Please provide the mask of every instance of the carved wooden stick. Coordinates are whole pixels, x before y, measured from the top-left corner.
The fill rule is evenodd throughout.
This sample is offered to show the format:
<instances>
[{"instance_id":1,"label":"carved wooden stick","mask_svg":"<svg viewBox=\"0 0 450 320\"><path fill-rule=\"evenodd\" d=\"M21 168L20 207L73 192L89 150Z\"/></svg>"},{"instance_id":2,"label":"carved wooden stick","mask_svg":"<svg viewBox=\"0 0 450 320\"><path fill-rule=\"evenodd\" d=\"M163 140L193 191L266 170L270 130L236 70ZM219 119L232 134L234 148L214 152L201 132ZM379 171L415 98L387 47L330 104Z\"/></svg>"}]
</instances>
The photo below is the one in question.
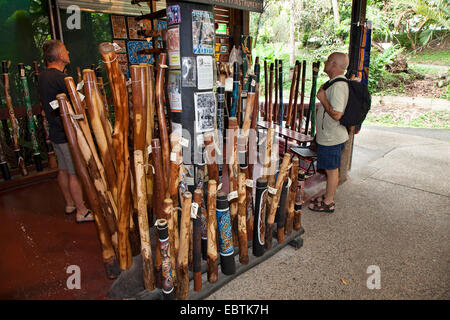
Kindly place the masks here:
<instances>
[{"instance_id":1,"label":"carved wooden stick","mask_svg":"<svg viewBox=\"0 0 450 320\"><path fill-rule=\"evenodd\" d=\"M180 246L178 255L177 260L177 277L179 285L178 284L177 297L179 299L186 299L188 295L189 285L188 260L189 247L190 237L190 215L192 199L192 194L188 191L186 191L183 196L184 199L182 207L182 212L180 228Z\"/></svg>"},{"instance_id":2,"label":"carved wooden stick","mask_svg":"<svg viewBox=\"0 0 450 320\"><path fill-rule=\"evenodd\" d=\"M238 195L239 193L238 204L239 209L238 212L238 227L239 249L239 260L241 264L248 264L249 260L248 253L248 243L246 225L247 221L246 190L246 178L245 173L240 173L238 179Z\"/></svg>"},{"instance_id":3,"label":"carved wooden stick","mask_svg":"<svg viewBox=\"0 0 450 320\"><path fill-rule=\"evenodd\" d=\"M207 237L207 275L209 283L215 283L218 278L218 262L217 239L217 229L216 206L216 202L217 184L215 180L209 180L208 185L208 202L207 200L208 209L207 224L208 222Z\"/></svg>"},{"instance_id":4,"label":"carved wooden stick","mask_svg":"<svg viewBox=\"0 0 450 320\"><path fill-rule=\"evenodd\" d=\"M150 235L147 211L147 197L145 176L144 169L143 154L142 150L134 150L134 159L136 179L136 184L138 207L138 216L141 245L141 252L143 263L143 272L145 289L150 291L154 289L154 277L153 270L152 253L150 241Z\"/></svg>"}]
</instances>

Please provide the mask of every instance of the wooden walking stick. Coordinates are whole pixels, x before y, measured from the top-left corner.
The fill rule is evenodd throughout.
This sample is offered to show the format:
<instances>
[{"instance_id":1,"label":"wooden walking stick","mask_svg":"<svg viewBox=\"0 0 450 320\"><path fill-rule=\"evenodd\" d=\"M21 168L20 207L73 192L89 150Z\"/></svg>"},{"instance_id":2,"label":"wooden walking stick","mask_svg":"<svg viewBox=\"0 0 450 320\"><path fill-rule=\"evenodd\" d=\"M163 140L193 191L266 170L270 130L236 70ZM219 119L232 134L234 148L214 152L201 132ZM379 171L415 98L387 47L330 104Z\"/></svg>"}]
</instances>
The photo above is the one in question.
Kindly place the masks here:
<instances>
[{"instance_id":1,"label":"wooden walking stick","mask_svg":"<svg viewBox=\"0 0 450 320\"><path fill-rule=\"evenodd\" d=\"M183 196L182 212L180 228L180 246L177 259L177 279L178 283L177 294L177 298L182 300L186 299L188 295L189 285L188 260L189 247L190 237L190 218L192 198L192 194L188 191L186 191Z\"/></svg>"},{"instance_id":2,"label":"wooden walking stick","mask_svg":"<svg viewBox=\"0 0 450 320\"><path fill-rule=\"evenodd\" d=\"M292 160L292 165L289 176L291 181L291 185L289 190L288 205L286 220L285 225L285 234L289 236L292 232L293 226L293 222L295 210L295 200L298 183L297 174L298 176L299 158L295 155Z\"/></svg>"},{"instance_id":3,"label":"wooden walking stick","mask_svg":"<svg viewBox=\"0 0 450 320\"><path fill-rule=\"evenodd\" d=\"M10 93L10 89L8 69L8 62L3 60L2 63L2 70L3 74L2 74L4 94L5 98L11 125L13 142L13 147L14 153L16 158L17 166L22 176L28 175L28 171L27 171L24 158L23 158L19 143L19 124L15 115L15 114Z\"/></svg>"},{"instance_id":4,"label":"wooden walking stick","mask_svg":"<svg viewBox=\"0 0 450 320\"><path fill-rule=\"evenodd\" d=\"M298 65L298 70L296 76L296 81L294 97L294 102L293 109L294 111L292 119L292 123L291 128L295 131L297 127L298 106L297 102L298 100L299 87L300 77L300 72L301 66L299 62L297 60L296 62Z\"/></svg>"},{"instance_id":5,"label":"wooden walking stick","mask_svg":"<svg viewBox=\"0 0 450 320\"><path fill-rule=\"evenodd\" d=\"M288 106L286 123L286 127L289 128L291 127L292 113L294 108L293 107L293 103L294 95L296 84L297 75L299 63L297 60L294 67L293 73L290 91L289 102Z\"/></svg>"},{"instance_id":6,"label":"wooden walking stick","mask_svg":"<svg viewBox=\"0 0 450 320\"><path fill-rule=\"evenodd\" d=\"M101 245L103 260L108 278L113 279L117 277L120 272L117 260L111 240L111 235L102 213L102 208L96 191L90 179L89 174L83 161L80 149L78 145L75 131L70 118L67 99L65 94L58 94L57 98L60 109L62 120L77 173L78 178L79 177L88 200L89 205L93 212Z\"/></svg>"},{"instance_id":7,"label":"wooden walking stick","mask_svg":"<svg viewBox=\"0 0 450 320\"><path fill-rule=\"evenodd\" d=\"M207 233L207 278L210 283L215 283L218 278L218 262L217 239L217 225L216 208L216 204L217 184L215 180L209 180L208 184L207 219L207 226L208 224Z\"/></svg>"},{"instance_id":8,"label":"wooden walking stick","mask_svg":"<svg viewBox=\"0 0 450 320\"><path fill-rule=\"evenodd\" d=\"M98 47L106 68L109 80L113 98L115 110L115 122L113 138L113 145L116 156L118 197L117 204L119 215L118 225L119 235L119 258L121 269L125 270L131 267L132 260L131 253L130 242L128 238L131 212L131 184L128 139L129 114L128 109L128 95L123 74L120 70L116 54L112 43L101 43Z\"/></svg>"},{"instance_id":9,"label":"wooden walking stick","mask_svg":"<svg viewBox=\"0 0 450 320\"><path fill-rule=\"evenodd\" d=\"M141 253L143 264L144 285L146 290L150 291L154 289L154 276L153 269L152 252L150 240L150 232L147 211L147 198L145 174L144 169L143 154L142 150L134 150L134 160L136 179L137 200L138 204L138 217L141 246Z\"/></svg>"},{"instance_id":10,"label":"wooden walking stick","mask_svg":"<svg viewBox=\"0 0 450 320\"><path fill-rule=\"evenodd\" d=\"M162 167L163 171L163 181L164 193L166 193L168 188L168 179L167 179L169 172L170 158L169 135L166 121L165 112L165 103L164 84L166 64L167 58L167 54L161 53L159 57L157 73L156 82L156 91L157 111L159 130L162 154L162 159L163 163Z\"/></svg>"},{"instance_id":11,"label":"wooden walking stick","mask_svg":"<svg viewBox=\"0 0 450 320\"><path fill-rule=\"evenodd\" d=\"M25 73L25 67L23 63L19 63L18 65L20 81L22 88L22 92L26 110L27 116L27 123L28 127L31 137L32 148L33 154L33 160L35 164L36 168L38 172L43 170L41 157L40 154L38 140L37 142L36 129L32 109L31 99L30 94L28 83Z\"/></svg>"},{"instance_id":12,"label":"wooden walking stick","mask_svg":"<svg viewBox=\"0 0 450 320\"><path fill-rule=\"evenodd\" d=\"M172 262L170 256L170 246L168 222L164 219L158 219L156 222L159 238L160 247L162 259L162 275L163 279L162 290L165 300L171 300L175 299L175 295L173 277L173 269Z\"/></svg>"},{"instance_id":13,"label":"wooden walking stick","mask_svg":"<svg viewBox=\"0 0 450 320\"><path fill-rule=\"evenodd\" d=\"M201 213L202 215L201 207L202 203L203 193L202 189L197 188L194 192L193 200L196 205L196 210L194 210L194 215L196 211L196 216L193 220L193 267L194 287L194 291L200 291L202 288L201 262L202 258L201 243Z\"/></svg>"},{"instance_id":14,"label":"wooden walking stick","mask_svg":"<svg viewBox=\"0 0 450 320\"><path fill-rule=\"evenodd\" d=\"M298 132L302 132L303 126L304 106L305 89L306 73L306 60L303 60L302 67L301 89L300 109L299 122L300 123Z\"/></svg>"},{"instance_id":15,"label":"wooden walking stick","mask_svg":"<svg viewBox=\"0 0 450 320\"><path fill-rule=\"evenodd\" d=\"M33 62L35 81L36 86L40 104L41 104L41 111L42 123L44 131L44 136L46 144L47 149L48 161L48 167L52 169L56 169L58 166L54 149L49 137L49 131L48 122L43 108L41 99L40 99L38 83L39 75L40 74L37 61L33 61Z\"/></svg>"},{"instance_id":16,"label":"wooden walking stick","mask_svg":"<svg viewBox=\"0 0 450 320\"><path fill-rule=\"evenodd\" d=\"M246 193L246 178L245 173L240 173L238 179L238 192L239 196L238 201L238 228L239 250L239 260L241 264L248 264L249 260L248 253L248 244L246 224L247 224L247 216Z\"/></svg>"}]
</instances>

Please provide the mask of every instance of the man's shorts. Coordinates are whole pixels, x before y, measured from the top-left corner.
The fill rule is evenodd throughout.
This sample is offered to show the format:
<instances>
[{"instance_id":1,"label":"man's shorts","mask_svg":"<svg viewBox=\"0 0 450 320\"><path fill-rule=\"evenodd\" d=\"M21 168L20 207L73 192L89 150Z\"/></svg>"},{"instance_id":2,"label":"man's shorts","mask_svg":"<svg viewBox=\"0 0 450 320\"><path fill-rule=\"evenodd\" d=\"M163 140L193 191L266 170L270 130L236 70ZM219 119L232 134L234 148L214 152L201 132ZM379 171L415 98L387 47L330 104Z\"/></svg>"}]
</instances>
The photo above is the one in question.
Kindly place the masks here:
<instances>
[{"instance_id":1,"label":"man's shorts","mask_svg":"<svg viewBox=\"0 0 450 320\"><path fill-rule=\"evenodd\" d=\"M332 170L340 167L341 157L341 153L344 148L345 143L331 146L325 146L318 144L317 155L317 165L318 169L328 170Z\"/></svg>"},{"instance_id":2,"label":"man's shorts","mask_svg":"<svg viewBox=\"0 0 450 320\"><path fill-rule=\"evenodd\" d=\"M76 174L71 155L68 143L64 143L60 144L52 143L54 148L57 159L58 165L59 170L65 170L69 172L67 173L74 175Z\"/></svg>"}]
</instances>

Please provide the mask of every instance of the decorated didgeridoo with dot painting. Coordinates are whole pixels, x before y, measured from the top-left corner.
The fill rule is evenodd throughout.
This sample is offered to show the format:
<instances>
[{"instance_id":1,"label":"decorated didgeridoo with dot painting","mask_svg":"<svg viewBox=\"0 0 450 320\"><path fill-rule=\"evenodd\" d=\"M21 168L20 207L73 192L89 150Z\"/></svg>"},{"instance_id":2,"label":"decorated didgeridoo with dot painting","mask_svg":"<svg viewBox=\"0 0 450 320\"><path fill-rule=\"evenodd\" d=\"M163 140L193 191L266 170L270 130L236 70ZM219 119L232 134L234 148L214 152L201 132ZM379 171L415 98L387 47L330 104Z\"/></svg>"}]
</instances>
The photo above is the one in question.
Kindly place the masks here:
<instances>
[{"instance_id":1,"label":"decorated didgeridoo with dot painting","mask_svg":"<svg viewBox=\"0 0 450 320\"><path fill-rule=\"evenodd\" d=\"M265 251L265 218L267 199L267 195L268 193L267 188L268 184L267 179L260 177L262 178L257 179L256 184L255 206L254 219L254 224L253 239L252 248L254 256L259 257L263 255Z\"/></svg>"},{"instance_id":2,"label":"decorated didgeridoo with dot painting","mask_svg":"<svg viewBox=\"0 0 450 320\"><path fill-rule=\"evenodd\" d=\"M208 224L207 233L207 277L209 282L212 283L216 282L218 278L218 262L217 239L217 225L216 206L217 186L217 182L214 180L209 180L208 184L207 219L207 226Z\"/></svg>"},{"instance_id":3,"label":"decorated didgeridoo with dot painting","mask_svg":"<svg viewBox=\"0 0 450 320\"><path fill-rule=\"evenodd\" d=\"M297 174L298 176L299 158L295 155L292 160L292 165L290 173L291 185L289 190L288 203L287 213L285 225L285 234L289 236L292 233L294 216L295 212L295 199L298 183L298 181Z\"/></svg>"},{"instance_id":4,"label":"decorated didgeridoo with dot painting","mask_svg":"<svg viewBox=\"0 0 450 320\"><path fill-rule=\"evenodd\" d=\"M14 153L16 157L17 165L22 176L28 175L28 171L27 171L24 158L23 158L19 143L19 124L15 115L15 114L10 93L10 89L8 69L8 61L2 60L2 70L3 74L2 74L4 94L10 120L12 132L13 144Z\"/></svg>"},{"instance_id":5,"label":"decorated didgeridoo with dot painting","mask_svg":"<svg viewBox=\"0 0 450 320\"><path fill-rule=\"evenodd\" d=\"M121 72L114 48L111 43L104 42L99 45L99 51L105 66L107 72L112 93L115 111L115 119L114 132L112 137L113 141L113 146L116 157L117 187L118 192L117 201L117 205L119 217L118 223L119 247L119 256L120 266L122 270L130 269L132 262L132 258L129 238L129 234L131 210L131 201L132 197L131 190L131 181L130 158L128 144L129 112L128 109L128 94L125 82L124 74Z\"/></svg>"},{"instance_id":6,"label":"decorated didgeridoo with dot painting","mask_svg":"<svg viewBox=\"0 0 450 320\"><path fill-rule=\"evenodd\" d=\"M23 63L19 63L18 65L20 81L22 87L22 91L27 117L27 123L29 131L31 136L31 140L33 156L33 160L35 164L36 168L38 172L43 170L41 157L40 155L39 146L36 133L36 128L33 115L32 106L28 82L25 72L25 67Z\"/></svg>"},{"instance_id":7,"label":"decorated didgeridoo with dot painting","mask_svg":"<svg viewBox=\"0 0 450 320\"><path fill-rule=\"evenodd\" d=\"M138 219L141 247L141 252L143 267L144 286L146 290L150 291L154 289L154 276L153 269L152 252L150 240L150 233L147 210L147 196L143 152L142 150L134 150L134 160L136 180L135 180L137 196L137 201Z\"/></svg>"},{"instance_id":8,"label":"decorated didgeridoo with dot painting","mask_svg":"<svg viewBox=\"0 0 450 320\"><path fill-rule=\"evenodd\" d=\"M295 210L294 221L294 228L297 232L301 230L301 221L302 207L304 196L304 194L305 174L303 170L299 170L298 173L298 182L295 201L295 207L294 205Z\"/></svg>"},{"instance_id":9,"label":"decorated didgeridoo with dot painting","mask_svg":"<svg viewBox=\"0 0 450 320\"><path fill-rule=\"evenodd\" d=\"M190 228L192 196L191 192L187 191L183 194L182 213L181 218L180 229L179 250L177 260L177 281L178 285L176 294L178 299L182 299L183 300L187 298L189 289L189 278L188 261L190 237Z\"/></svg>"},{"instance_id":10,"label":"decorated didgeridoo with dot painting","mask_svg":"<svg viewBox=\"0 0 450 320\"><path fill-rule=\"evenodd\" d=\"M172 262L170 256L170 244L168 222L164 219L157 219L156 224L157 228L161 254L162 260L162 291L164 296L164 300L171 300L175 299L175 293L173 279L173 271Z\"/></svg>"},{"instance_id":11,"label":"decorated didgeridoo with dot painting","mask_svg":"<svg viewBox=\"0 0 450 320\"><path fill-rule=\"evenodd\" d=\"M216 205L216 211L218 228L219 240L219 249L221 270L224 275L231 275L235 273L236 269L234 257L233 237L232 234L231 225L230 208L228 203L227 196L222 190L217 194Z\"/></svg>"},{"instance_id":12,"label":"decorated didgeridoo with dot painting","mask_svg":"<svg viewBox=\"0 0 450 320\"><path fill-rule=\"evenodd\" d=\"M52 169L54 169L58 167L58 166L54 149L49 137L49 131L48 122L45 113L44 108L43 110L41 99L40 101L38 82L39 74L40 74L37 61L33 61L34 74L35 78L35 82L38 94L40 104L42 109L41 111L42 123L44 131L44 136L46 144L47 149L48 161L48 167Z\"/></svg>"},{"instance_id":13,"label":"decorated didgeridoo with dot painting","mask_svg":"<svg viewBox=\"0 0 450 320\"><path fill-rule=\"evenodd\" d=\"M78 177L79 177L86 195L89 206L95 219L101 246L103 260L108 278L113 279L117 277L120 271L111 239L111 235L106 222L102 213L102 207L96 190L92 182L86 166L82 157L82 153L78 145L76 132L70 118L68 102L65 94L59 94L57 97L63 124L66 134L69 146L71 152Z\"/></svg>"}]
</instances>

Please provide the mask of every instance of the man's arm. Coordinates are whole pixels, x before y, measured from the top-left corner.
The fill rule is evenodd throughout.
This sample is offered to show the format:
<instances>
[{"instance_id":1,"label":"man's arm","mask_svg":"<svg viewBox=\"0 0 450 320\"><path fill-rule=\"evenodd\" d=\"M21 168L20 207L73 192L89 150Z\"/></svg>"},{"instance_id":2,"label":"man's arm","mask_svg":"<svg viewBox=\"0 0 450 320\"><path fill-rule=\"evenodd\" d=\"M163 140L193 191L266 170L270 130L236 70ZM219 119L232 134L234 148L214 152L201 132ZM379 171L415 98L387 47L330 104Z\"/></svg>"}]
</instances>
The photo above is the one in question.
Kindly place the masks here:
<instances>
[{"instance_id":1,"label":"man's arm","mask_svg":"<svg viewBox=\"0 0 450 320\"><path fill-rule=\"evenodd\" d=\"M321 86L317 93L317 97L318 99L322 104L325 110L329 115L331 118L337 121L342 117L343 113L335 110L334 109L328 100L326 96L326 93L322 86Z\"/></svg>"}]
</instances>

